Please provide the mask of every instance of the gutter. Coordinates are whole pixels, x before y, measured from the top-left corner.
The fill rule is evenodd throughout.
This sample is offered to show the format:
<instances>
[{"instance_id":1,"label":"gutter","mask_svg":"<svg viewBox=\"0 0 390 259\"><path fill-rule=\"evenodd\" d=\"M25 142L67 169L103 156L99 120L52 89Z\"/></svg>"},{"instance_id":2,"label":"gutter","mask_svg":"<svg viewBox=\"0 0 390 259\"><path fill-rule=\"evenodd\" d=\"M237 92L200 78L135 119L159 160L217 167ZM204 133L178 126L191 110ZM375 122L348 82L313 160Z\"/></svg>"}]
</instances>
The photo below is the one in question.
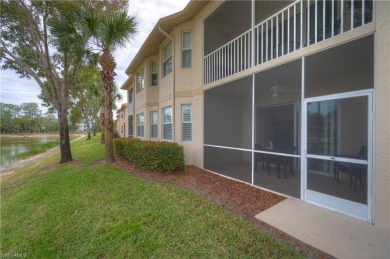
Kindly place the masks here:
<instances>
[{"instance_id":1,"label":"gutter","mask_svg":"<svg viewBox=\"0 0 390 259\"><path fill-rule=\"evenodd\" d=\"M166 37L171 40L172 44L172 64L173 82L173 98L172 103L173 101L172 108L173 125L172 132L172 141L175 142L175 126L176 122L175 111L175 84L175 70L176 72L175 65L175 44L174 37L173 37L163 30L161 26L158 27L159 31Z\"/></svg>"}]
</instances>

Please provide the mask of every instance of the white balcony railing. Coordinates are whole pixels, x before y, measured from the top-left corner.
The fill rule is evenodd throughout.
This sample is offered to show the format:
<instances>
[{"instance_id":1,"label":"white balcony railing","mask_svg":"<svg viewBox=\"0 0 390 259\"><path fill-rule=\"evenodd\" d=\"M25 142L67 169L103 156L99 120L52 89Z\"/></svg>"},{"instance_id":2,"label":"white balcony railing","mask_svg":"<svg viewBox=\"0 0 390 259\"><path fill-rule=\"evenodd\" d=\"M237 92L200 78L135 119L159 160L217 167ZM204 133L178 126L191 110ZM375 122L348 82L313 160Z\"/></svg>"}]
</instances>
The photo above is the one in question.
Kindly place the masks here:
<instances>
[{"instance_id":1,"label":"white balcony railing","mask_svg":"<svg viewBox=\"0 0 390 259\"><path fill-rule=\"evenodd\" d=\"M205 74L204 72L205 82L209 83L234 74L242 71L251 67L252 49L252 34L251 29L211 53L204 57L204 62Z\"/></svg>"},{"instance_id":2,"label":"white balcony railing","mask_svg":"<svg viewBox=\"0 0 390 259\"><path fill-rule=\"evenodd\" d=\"M261 64L303 48L343 33L373 21L373 0L297 0L252 28L204 57L204 85L232 75L247 69L253 66Z\"/></svg>"}]
</instances>

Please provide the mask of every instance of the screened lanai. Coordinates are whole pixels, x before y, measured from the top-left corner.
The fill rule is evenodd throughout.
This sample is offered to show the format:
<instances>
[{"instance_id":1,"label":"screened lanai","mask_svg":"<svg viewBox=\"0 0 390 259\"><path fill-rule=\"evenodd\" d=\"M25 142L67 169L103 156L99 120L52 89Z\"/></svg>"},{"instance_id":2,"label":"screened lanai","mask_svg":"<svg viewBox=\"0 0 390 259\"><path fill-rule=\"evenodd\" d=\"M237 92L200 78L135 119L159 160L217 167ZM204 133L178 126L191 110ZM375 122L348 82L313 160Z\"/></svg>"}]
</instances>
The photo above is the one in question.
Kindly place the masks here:
<instances>
[{"instance_id":1,"label":"screened lanai","mask_svg":"<svg viewBox=\"0 0 390 259\"><path fill-rule=\"evenodd\" d=\"M205 91L204 98L204 167L214 172L289 196L303 199L339 210L349 210L345 213L367 218L369 205L372 200L372 137L370 120L372 119L373 62L374 37L372 35L341 45L271 68Z\"/></svg>"}]
</instances>

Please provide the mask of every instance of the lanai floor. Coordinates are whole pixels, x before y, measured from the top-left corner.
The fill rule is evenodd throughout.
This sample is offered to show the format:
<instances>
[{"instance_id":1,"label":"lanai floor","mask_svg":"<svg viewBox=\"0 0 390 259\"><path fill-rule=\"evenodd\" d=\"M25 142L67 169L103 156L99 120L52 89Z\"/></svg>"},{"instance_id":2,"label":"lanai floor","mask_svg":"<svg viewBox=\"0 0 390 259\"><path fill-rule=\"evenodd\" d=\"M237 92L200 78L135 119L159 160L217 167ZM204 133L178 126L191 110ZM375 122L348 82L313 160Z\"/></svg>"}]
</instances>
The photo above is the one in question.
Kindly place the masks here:
<instances>
[{"instance_id":1,"label":"lanai floor","mask_svg":"<svg viewBox=\"0 0 390 259\"><path fill-rule=\"evenodd\" d=\"M390 231L350 217L291 198L290 198L255 216L258 219L300 240L337 258L390 258Z\"/></svg>"}]
</instances>

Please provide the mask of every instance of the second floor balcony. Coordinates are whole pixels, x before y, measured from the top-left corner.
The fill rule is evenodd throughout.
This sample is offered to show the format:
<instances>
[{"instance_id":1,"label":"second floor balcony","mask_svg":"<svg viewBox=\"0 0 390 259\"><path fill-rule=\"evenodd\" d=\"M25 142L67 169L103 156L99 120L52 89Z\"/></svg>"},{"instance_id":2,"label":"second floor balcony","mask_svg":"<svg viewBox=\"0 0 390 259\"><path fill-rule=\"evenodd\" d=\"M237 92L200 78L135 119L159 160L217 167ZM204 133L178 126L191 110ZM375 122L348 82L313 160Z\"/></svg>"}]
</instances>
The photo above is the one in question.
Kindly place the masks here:
<instances>
[{"instance_id":1,"label":"second floor balcony","mask_svg":"<svg viewBox=\"0 0 390 259\"><path fill-rule=\"evenodd\" d=\"M290 53L336 36L364 25L373 21L374 5L373 0L297 0L293 1L225 1L210 17L205 20L205 55L203 59L204 73L204 84L208 84Z\"/></svg>"}]
</instances>

